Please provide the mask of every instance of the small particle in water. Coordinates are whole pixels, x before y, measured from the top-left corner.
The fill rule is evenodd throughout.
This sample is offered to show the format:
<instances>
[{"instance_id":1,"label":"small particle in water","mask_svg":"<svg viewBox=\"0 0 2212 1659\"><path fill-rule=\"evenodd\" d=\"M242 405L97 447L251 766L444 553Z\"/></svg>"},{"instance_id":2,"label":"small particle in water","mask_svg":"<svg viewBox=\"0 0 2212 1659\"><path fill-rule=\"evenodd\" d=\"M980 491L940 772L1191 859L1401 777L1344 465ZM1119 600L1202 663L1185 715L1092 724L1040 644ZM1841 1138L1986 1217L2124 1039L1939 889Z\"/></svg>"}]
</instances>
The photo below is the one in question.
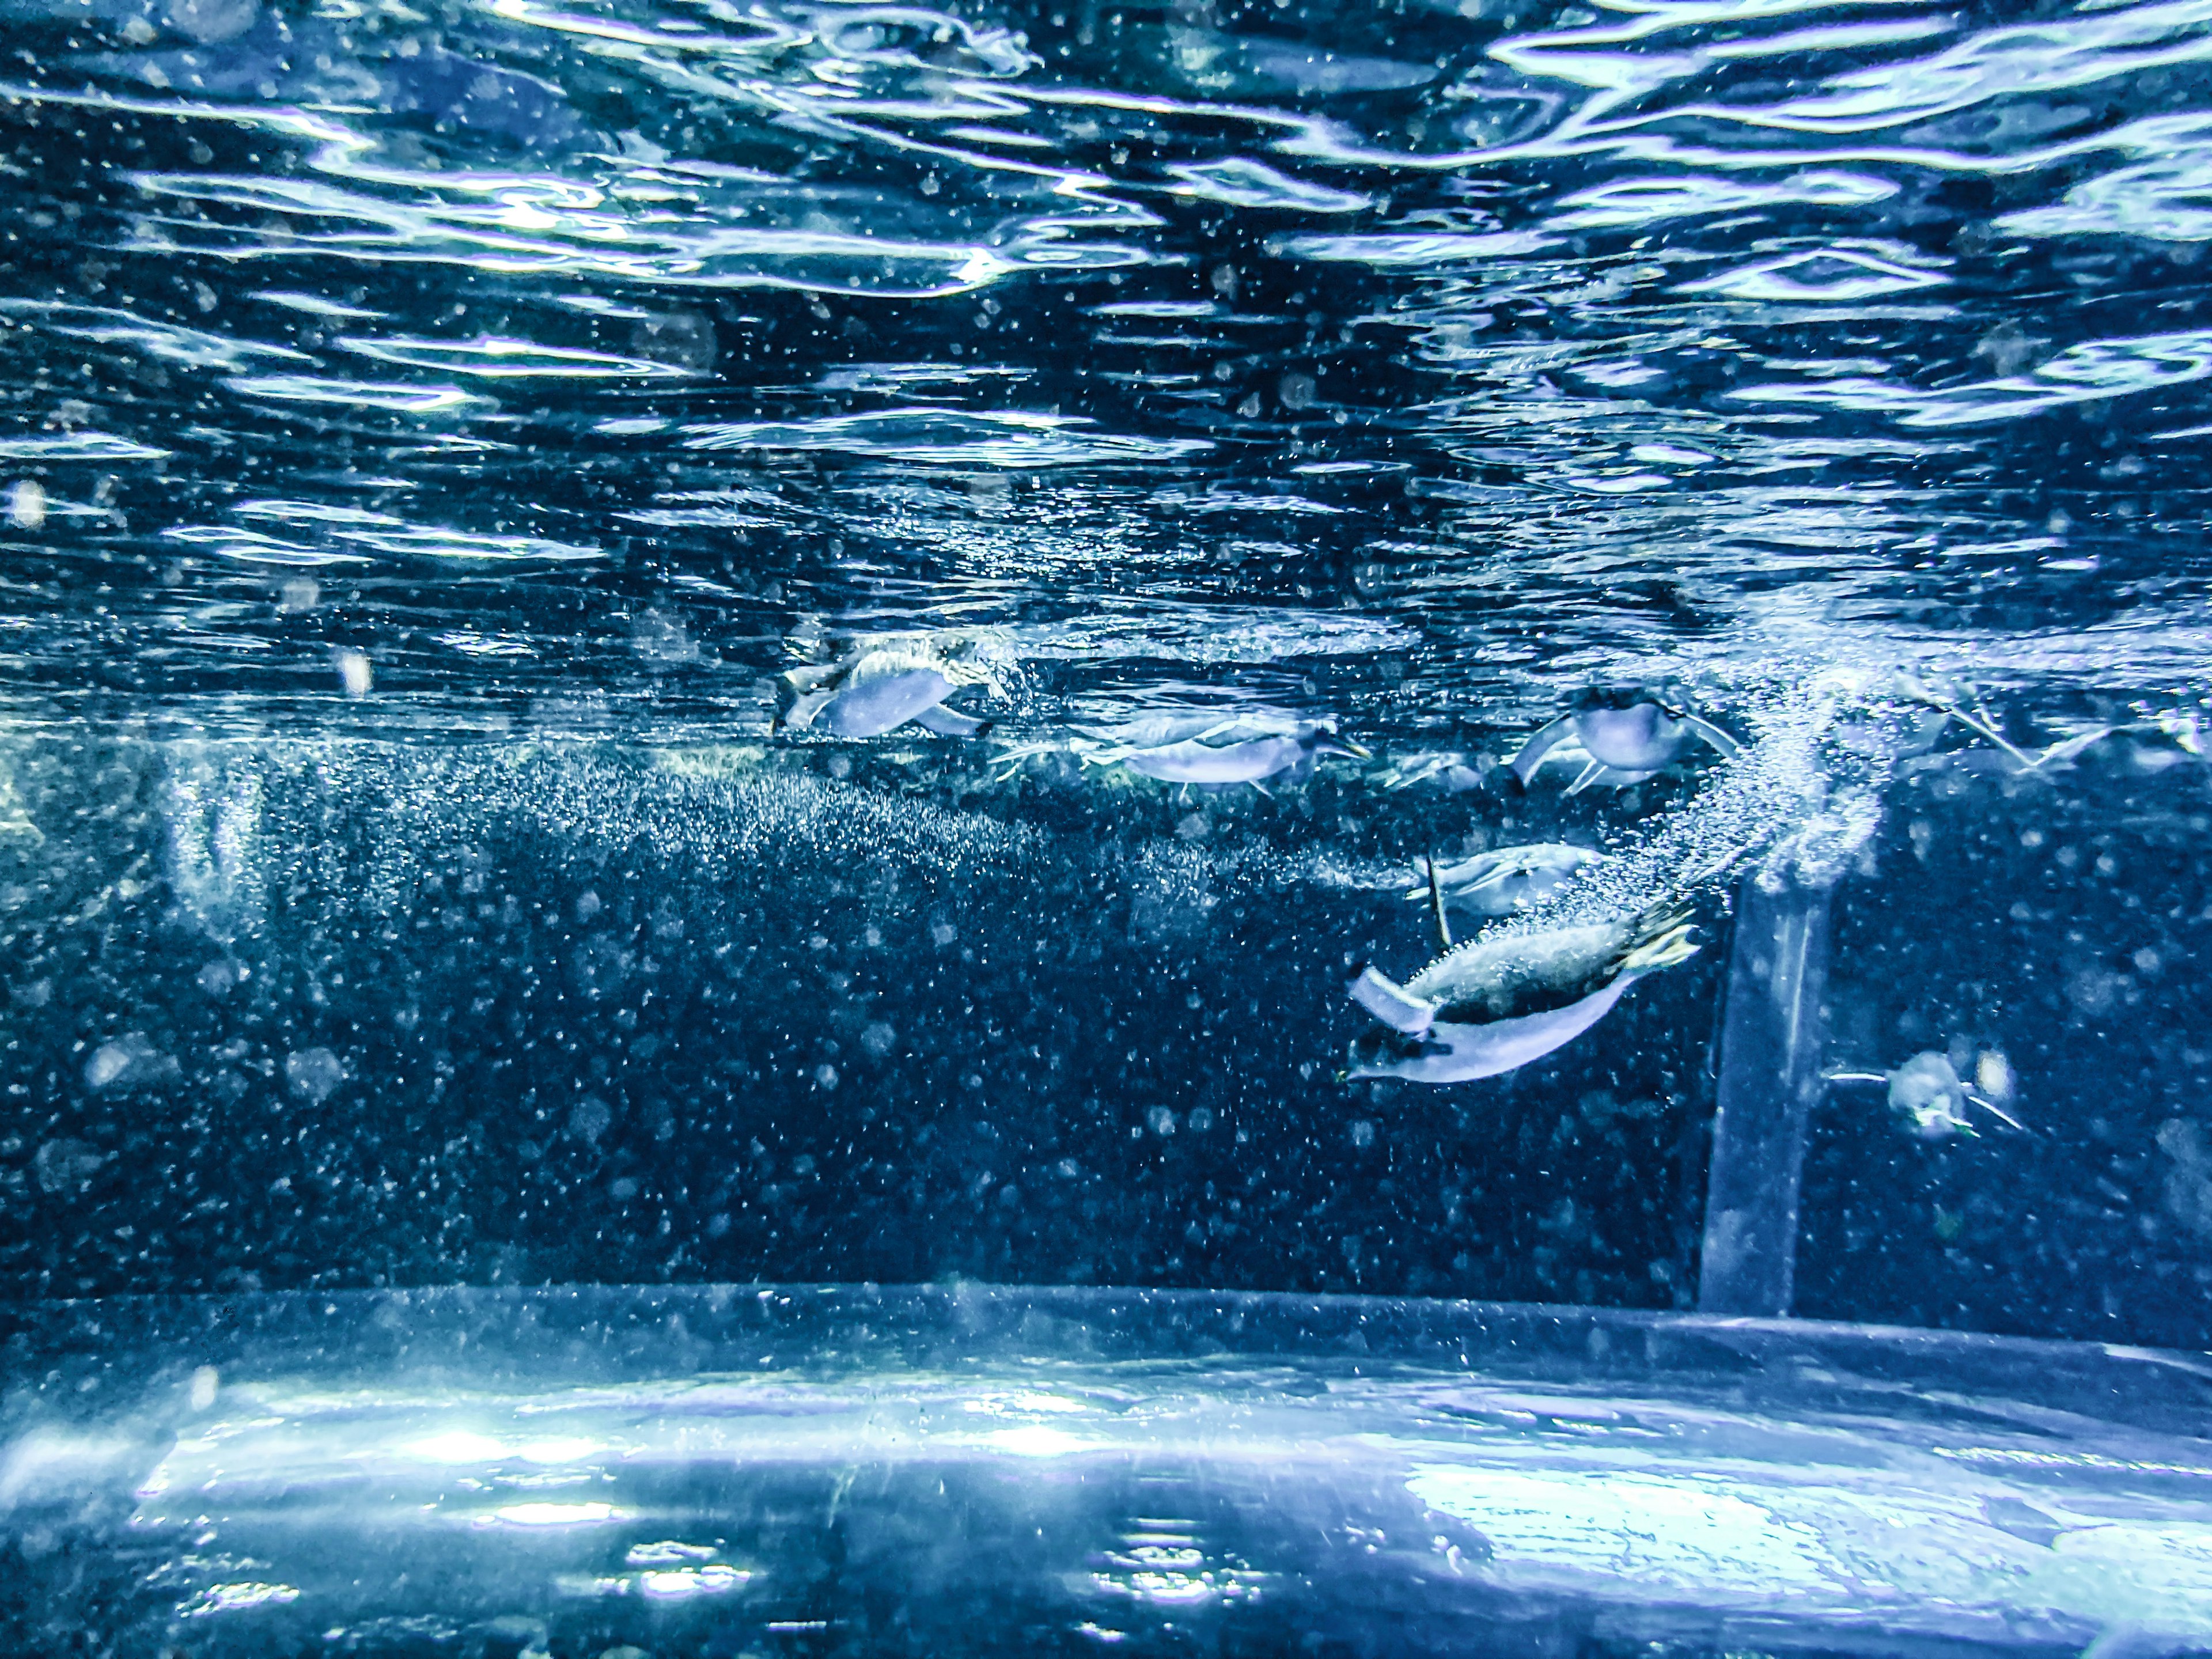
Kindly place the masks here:
<instances>
[{"instance_id":1,"label":"small particle in water","mask_svg":"<svg viewBox=\"0 0 2212 1659\"><path fill-rule=\"evenodd\" d=\"M91 1179L106 1164L106 1157L88 1143L72 1139L62 1139L41 1144L33 1158L33 1172L42 1192L58 1194Z\"/></svg>"},{"instance_id":2,"label":"small particle in water","mask_svg":"<svg viewBox=\"0 0 2212 1659\"><path fill-rule=\"evenodd\" d=\"M357 699L367 696L373 685L373 671L369 659L364 653L350 647L337 647L332 650L331 659L342 687L348 697Z\"/></svg>"},{"instance_id":3,"label":"small particle in water","mask_svg":"<svg viewBox=\"0 0 2212 1659\"><path fill-rule=\"evenodd\" d=\"M318 1107L346 1079L343 1063L327 1048L319 1047L287 1055L284 1064L286 1080L292 1091Z\"/></svg>"},{"instance_id":4,"label":"small particle in water","mask_svg":"<svg viewBox=\"0 0 2212 1659\"><path fill-rule=\"evenodd\" d=\"M1360 1119L1353 1121L1350 1126L1350 1138L1354 1147L1365 1148L1371 1146L1375 1139L1376 1125L1371 1120Z\"/></svg>"},{"instance_id":5,"label":"small particle in water","mask_svg":"<svg viewBox=\"0 0 2212 1659\"><path fill-rule=\"evenodd\" d=\"M2000 1104L2009 1102L2014 1091L2014 1073L2007 1058L2001 1051L1984 1050L1978 1054L1975 1069L1976 1085L1982 1093Z\"/></svg>"},{"instance_id":6,"label":"small particle in water","mask_svg":"<svg viewBox=\"0 0 2212 1659\"><path fill-rule=\"evenodd\" d=\"M813 1078L817 1085L825 1091L833 1090L837 1087L840 1079L837 1069L834 1065L824 1063L814 1068Z\"/></svg>"},{"instance_id":7,"label":"small particle in water","mask_svg":"<svg viewBox=\"0 0 2212 1659\"><path fill-rule=\"evenodd\" d=\"M206 1411L215 1404L219 1387L219 1373L214 1366L203 1365L196 1369L191 1378L189 1397L191 1408L195 1411Z\"/></svg>"},{"instance_id":8,"label":"small particle in water","mask_svg":"<svg viewBox=\"0 0 2212 1659\"><path fill-rule=\"evenodd\" d=\"M319 585L311 577L300 576L285 580L279 590L278 606L280 611L288 614L298 614L313 611L319 602L320 593Z\"/></svg>"},{"instance_id":9,"label":"small particle in water","mask_svg":"<svg viewBox=\"0 0 2212 1659\"><path fill-rule=\"evenodd\" d=\"M571 1109L568 1121L568 1131L589 1145L594 1145L611 1125L611 1109L604 1100L595 1095L586 1095Z\"/></svg>"},{"instance_id":10,"label":"small particle in water","mask_svg":"<svg viewBox=\"0 0 2212 1659\"><path fill-rule=\"evenodd\" d=\"M861 1032L860 1041L862 1047L872 1056L880 1059L888 1054L896 1043L896 1030L890 1024L880 1020L870 1023Z\"/></svg>"},{"instance_id":11,"label":"small particle in water","mask_svg":"<svg viewBox=\"0 0 2212 1659\"><path fill-rule=\"evenodd\" d=\"M1154 1134L1162 1137L1172 1136L1176 1127L1176 1115L1171 1109L1163 1106L1151 1108L1147 1114L1147 1123Z\"/></svg>"},{"instance_id":12,"label":"small particle in water","mask_svg":"<svg viewBox=\"0 0 2212 1659\"><path fill-rule=\"evenodd\" d=\"M143 1033L129 1033L100 1045L84 1066L86 1085L95 1091L112 1089L126 1091L153 1086L175 1079L181 1073L176 1059L159 1050Z\"/></svg>"},{"instance_id":13,"label":"small particle in water","mask_svg":"<svg viewBox=\"0 0 2212 1659\"><path fill-rule=\"evenodd\" d=\"M641 657L650 663L671 665L698 662L701 653L698 646L690 637L681 618L656 610L647 610L632 621L632 646Z\"/></svg>"},{"instance_id":14,"label":"small particle in water","mask_svg":"<svg viewBox=\"0 0 2212 1659\"><path fill-rule=\"evenodd\" d=\"M36 480L22 479L15 482L8 490L6 516L11 526L25 532L34 532L43 527L46 514L46 495L43 488Z\"/></svg>"}]
</instances>

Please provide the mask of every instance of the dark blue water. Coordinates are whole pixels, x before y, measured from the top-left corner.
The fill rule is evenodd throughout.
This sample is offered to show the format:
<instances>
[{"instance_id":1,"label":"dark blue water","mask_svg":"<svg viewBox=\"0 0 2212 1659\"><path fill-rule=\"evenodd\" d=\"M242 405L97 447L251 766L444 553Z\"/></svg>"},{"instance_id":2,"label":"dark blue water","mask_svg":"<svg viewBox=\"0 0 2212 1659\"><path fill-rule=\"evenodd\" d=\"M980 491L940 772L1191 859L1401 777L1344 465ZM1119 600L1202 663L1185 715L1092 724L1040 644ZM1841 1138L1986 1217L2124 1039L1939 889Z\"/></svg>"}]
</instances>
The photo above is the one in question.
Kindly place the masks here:
<instances>
[{"instance_id":1,"label":"dark blue water","mask_svg":"<svg viewBox=\"0 0 2212 1659\"><path fill-rule=\"evenodd\" d=\"M0 0L0 1300L24 1310L15 1380L44 1376L58 1300L577 1285L987 1282L1692 1310L2172 1349L2212 1348L2211 993L2205 456L2212 437L2212 8L2191 1L1953 8L1796 0L1014 7L326 0ZM1358 1054L1427 1053L1345 994L1363 964L1403 986L1439 952L1425 869L1528 845L1603 854L1553 885L1452 896L1454 937L1537 961L1559 934L1680 906L1696 953L1644 975L1583 1033L1501 1074L1448 1084L1357 1076ZM1623 763L1593 723L1510 768L1553 720L1656 702L1708 730ZM554 1640L456 1619L424 1651ZM33 1388L0 1424L20 1451L54 1400ZM1680 1638L1758 1650L1765 1624Z\"/></svg>"}]
</instances>

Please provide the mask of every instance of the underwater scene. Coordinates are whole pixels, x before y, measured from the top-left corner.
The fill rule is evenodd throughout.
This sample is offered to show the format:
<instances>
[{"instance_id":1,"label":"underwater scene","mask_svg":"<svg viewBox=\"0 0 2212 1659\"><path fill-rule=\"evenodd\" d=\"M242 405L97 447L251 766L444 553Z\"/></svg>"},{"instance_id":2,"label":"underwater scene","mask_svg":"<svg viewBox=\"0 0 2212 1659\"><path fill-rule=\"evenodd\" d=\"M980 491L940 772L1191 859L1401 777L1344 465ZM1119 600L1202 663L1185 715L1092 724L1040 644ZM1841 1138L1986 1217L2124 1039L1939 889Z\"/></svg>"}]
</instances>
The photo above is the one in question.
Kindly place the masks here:
<instances>
[{"instance_id":1,"label":"underwater scene","mask_svg":"<svg viewBox=\"0 0 2212 1659\"><path fill-rule=\"evenodd\" d=\"M0 0L0 1647L17 1653L645 1659L841 1652L1614 1656L2212 1654L2212 0L1166 0L895 5L857 0Z\"/></svg>"}]
</instances>

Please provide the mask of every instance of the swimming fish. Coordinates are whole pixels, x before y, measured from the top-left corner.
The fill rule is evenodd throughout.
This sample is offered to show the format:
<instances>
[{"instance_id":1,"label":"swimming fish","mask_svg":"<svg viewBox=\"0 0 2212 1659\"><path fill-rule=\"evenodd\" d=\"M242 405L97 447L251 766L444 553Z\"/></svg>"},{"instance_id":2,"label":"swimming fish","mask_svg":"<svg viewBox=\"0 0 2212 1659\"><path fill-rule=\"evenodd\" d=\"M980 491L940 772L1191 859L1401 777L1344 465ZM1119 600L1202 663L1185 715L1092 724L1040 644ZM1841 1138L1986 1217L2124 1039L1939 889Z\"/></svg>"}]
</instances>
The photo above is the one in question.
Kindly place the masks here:
<instances>
[{"instance_id":1,"label":"swimming fish","mask_svg":"<svg viewBox=\"0 0 2212 1659\"><path fill-rule=\"evenodd\" d=\"M1347 994L1386 1028L1357 1038L1351 1046L1347 1078L1387 1077L1436 1084L1472 1080L1510 1072L1561 1048L1605 1017L1638 979L1686 960L1697 951L1688 907L1669 900L1616 921L1492 938L1449 950L1401 987L1366 964L1350 978Z\"/></svg>"},{"instance_id":2,"label":"swimming fish","mask_svg":"<svg viewBox=\"0 0 2212 1659\"><path fill-rule=\"evenodd\" d=\"M2007 1108L2012 1088L2010 1066L2001 1054L1984 1050L1976 1068L1976 1087L1966 1085L1948 1054L1930 1050L1917 1054L1888 1073L1833 1071L1823 1074L1830 1084L1879 1084L1886 1086L1890 1106L1903 1116L1913 1133L1923 1139L1940 1140L1961 1133L1972 1136L1977 1132L1965 1109L1970 1105L1980 1109L2016 1132L2034 1133Z\"/></svg>"},{"instance_id":3,"label":"swimming fish","mask_svg":"<svg viewBox=\"0 0 2212 1659\"><path fill-rule=\"evenodd\" d=\"M1122 740L1085 752L1085 759L1094 765L1124 764L1141 775L1170 782L1216 787L1247 783L1258 787L1280 774L1306 776L1322 755L1368 758L1370 750L1337 737L1334 721L1293 721L1277 716L1249 714L1225 717L1187 717L1144 722L1117 734Z\"/></svg>"},{"instance_id":4,"label":"swimming fish","mask_svg":"<svg viewBox=\"0 0 2212 1659\"><path fill-rule=\"evenodd\" d=\"M1501 916L1528 908L1551 896L1583 869L1603 860L1601 854L1569 844L1540 843L1492 850L1468 858L1433 866L1442 900L1446 908ZM1420 882L1403 894L1407 901L1422 902L1431 898L1425 860Z\"/></svg>"},{"instance_id":5,"label":"swimming fish","mask_svg":"<svg viewBox=\"0 0 2212 1659\"><path fill-rule=\"evenodd\" d=\"M1548 722L1528 738L1509 767L1524 787L1555 747L1572 740L1589 756L1589 763L1566 792L1571 795L1594 785L1622 787L1644 781L1680 757L1694 742L1703 740L1729 760L1741 754L1741 745L1724 730L1690 711L1670 705L1649 690L1613 691L1597 690L1584 693L1575 709Z\"/></svg>"},{"instance_id":6,"label":"swimming fish","mask_svg":"<svg viewBox=\"0 0 2212 1659\"><path fill-rule=\"evenodd\" d=\"M957 688L981 684L1002 694L999 676L971 639L932 635L900 635L862 641L835 662L805 665L781 675L788 700L776 723L778 730L806 730L817 724L843 738L881 736L910 721L944 736L975 737L992 724L942 706Z\"/></svg>"}]
</instances>

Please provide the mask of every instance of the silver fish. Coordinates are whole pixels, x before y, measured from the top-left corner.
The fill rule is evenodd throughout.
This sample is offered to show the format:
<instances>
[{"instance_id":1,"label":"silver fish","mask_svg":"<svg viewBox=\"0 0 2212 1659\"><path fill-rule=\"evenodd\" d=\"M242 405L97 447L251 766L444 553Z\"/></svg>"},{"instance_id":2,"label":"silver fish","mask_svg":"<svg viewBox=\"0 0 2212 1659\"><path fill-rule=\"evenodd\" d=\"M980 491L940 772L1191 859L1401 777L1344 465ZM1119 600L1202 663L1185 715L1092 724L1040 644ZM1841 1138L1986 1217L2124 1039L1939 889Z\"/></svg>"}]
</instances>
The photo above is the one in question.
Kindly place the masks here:
<instances>
[{"instance_id":1,"label":"silver fish","mask_svg":"<svg viewBox=\"0 0 2212 1659\"><path fill-rule=\"evenodd\" d=\"M1547 723L1531 736L1509 766L1524 787L1554 748L1572 740L1589 757L1588 765L1566 792L1571 794L1595 785L1621 787L1644 781L1681 757L1695 742L1704 741L1729 760L1741 754L1741 745L1724 730L1692 712L1670 706L1647 693L1596 694L1587 696L1579 708Z\"/></svg>"},{"instance_id":2,"label":"silver fish","mask_svg":"<svg viewBox=\"0 0 2212 1659\"><path fill-rule=\"evenodd\" d=\"M781 676L789 700L776 725L779 730L806 730L817 723L836 736L857 738L880 736L911 721L945 736L975 737L988 730L990 721L966 716L943 706L945 699L963 686L981 684L995 691L1001 690L995 671L980 655L972 641L948 641L935 635L899 635L861 644L836 662L804 665Z\"/></svg>"},{"instance_id":3,"label":"silver fish","mask_svg":"<svg viewBox=\"0 0 2212 1659\"><path fill-rule=\"evenodd\" d=\"M2012 1088L2010 1068L2002 1054L1984 1051L1977 1069L1977 1087L1966 1084L1948 1054L1929 1050L1916 1055L1888 1073L1832 1071L1824 1074L1830 1084L1875 1084L1886 1086L1889 1105L1905 1119L1914 1134L1926 1140L1942 1140L1958 1134L1973 1135L1977 1132L1965 1109L1971 1106L1980 1109L2016 1132L2034 1133L2007 1108Z\"/></svg>"},{"instance_id":4,"label":"silver fish","mask_svg":"<svg viewBox=\"0 0 2212 1659\"><path fill-rule=\"evenodd\" d=\"M1447 908L1490 915L1504 915L1528 908L1553 896L1583 869L1602 861L1602 854L1567 844L1540 843L1492 850L1466 859L1436 864L1434 871L1443 902ZM1419 882L1403 895L1407 901L1424 902L1431 897L1425 866Z\"/></svg>"},{"instance_id":5,"label":"silver fish","mask_svg":"<svg viewBox=\"0 0 2212 1659\"><path fill-rule=\"evenodd\" d=\"M1319 757L1331 754L1366 759L1369 750L1338 737L1331 721L1287 721L1247 714L1203 721L1188 719L1167 724L1152 721L1123 734L1127 740L1087 753L1085 758L1093 764L1124 764L1143 775L1173 783L1218 786L1249 783L1256 787L1283 773L1304 775Z\"/></svg>"},{"instance_id":6,"label":"silver fish","mask_svg":"<svg viewBox=\"0 0 2212 1659\"><path fill-rule=\"evenodd\" d=\"M1508 1073L1560 1048L1603 1018L1638 979L1686 960L1697 952L1687 907L1668 902L1619 921L1480 940L1445 952L1402 987L1366 965L1348 981L1348 994L1386 1028L1357 1038L1351 1047L1347 1078L1387 1077L1435 1084L1468 1081Z\"/></svg>"}]
</instances>

